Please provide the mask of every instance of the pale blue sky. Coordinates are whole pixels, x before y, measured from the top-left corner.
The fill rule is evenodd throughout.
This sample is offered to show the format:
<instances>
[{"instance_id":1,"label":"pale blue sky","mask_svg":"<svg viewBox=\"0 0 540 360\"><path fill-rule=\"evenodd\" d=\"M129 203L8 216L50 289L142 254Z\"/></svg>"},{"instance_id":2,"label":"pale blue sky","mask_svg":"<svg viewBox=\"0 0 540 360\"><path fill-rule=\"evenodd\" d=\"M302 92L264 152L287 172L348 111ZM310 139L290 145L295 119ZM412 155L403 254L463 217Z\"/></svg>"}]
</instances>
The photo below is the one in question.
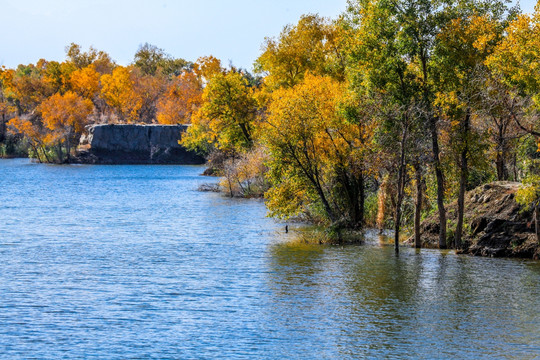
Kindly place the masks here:
<instances>
[{"instance_id":1,"label":"pale blue sky","mask_svg":"<svg viewBox=\"0 0 540 360\"><path fill-rule=\"evenodd\" d=\"M34 63L41 58L52 60L63 60L65 56L64 48L72 42L78 43L86 50L90 45L107 52L120 64L125 65L131 62L140 43L148 42L163 49L172 56L194 61L199 57L211 54L221 59L226 66L230 59L235 65L250 69L253 62L259 54L264 37L278 35L284 25L297 22L301 14L318 13L324 16L335 17L346 9L346 0L198 0L51 0L0 0L2 16L2 35L0 39L0 63L12 68L21 63Z\"/></svg>"},{"instance_id":2,"label":"pale blue sky","mask_svg":"<svg viewBox=\"0 0 540 360\"><path fill-rule=\"evenodd\" d=\"M297 22L301 14L316 13L333 18L346 9L346 0L192 0L39 0L0 0L0 8L2 12L2 34L0 38L0 65L15 67L20 63L34 63L41 58L62 61L65 57L64 47L72 42L79 43L85 50L91 45L110 54L119 64L126 65L131 62L140 43L148 42L161 48L173 56L193 61L202 56L211 54L221 59L225 65L231 60L235 65L250 69L260 52L260 48L265 36L277 36L285 24ZM535 0L526 0L521 2L524 11L533 11Z\"/></svg>"}]
</instances>

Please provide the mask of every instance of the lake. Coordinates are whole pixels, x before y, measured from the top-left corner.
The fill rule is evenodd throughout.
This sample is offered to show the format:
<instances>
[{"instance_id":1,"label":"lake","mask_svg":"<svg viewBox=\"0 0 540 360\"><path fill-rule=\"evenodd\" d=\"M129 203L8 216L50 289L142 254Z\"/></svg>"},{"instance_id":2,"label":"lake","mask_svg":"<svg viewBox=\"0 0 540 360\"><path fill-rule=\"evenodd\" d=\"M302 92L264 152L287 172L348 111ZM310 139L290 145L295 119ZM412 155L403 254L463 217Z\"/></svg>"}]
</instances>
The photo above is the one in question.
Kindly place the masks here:
<instances>
[{"instance_id":1,"label":"lake","mask_svg":"<svg viewBox=\"0 0 540 360\"><path fill-rule=\"evenodd\" d=\"M456 255L450 251L403 249L399 255L373 232L367 232L365 246L313 246L296 242L294 232L284 233L284 225L267 217L263 201L230 199L214 193L197 192L198 185L217 180L198 176L204 168L193 166L66 166L34 164L24 159L0 160L0 359L191 359L195 358L334 359L385 358L533 359L540 357L540 261L480 258Z\"/></svg>"}]
</instances>

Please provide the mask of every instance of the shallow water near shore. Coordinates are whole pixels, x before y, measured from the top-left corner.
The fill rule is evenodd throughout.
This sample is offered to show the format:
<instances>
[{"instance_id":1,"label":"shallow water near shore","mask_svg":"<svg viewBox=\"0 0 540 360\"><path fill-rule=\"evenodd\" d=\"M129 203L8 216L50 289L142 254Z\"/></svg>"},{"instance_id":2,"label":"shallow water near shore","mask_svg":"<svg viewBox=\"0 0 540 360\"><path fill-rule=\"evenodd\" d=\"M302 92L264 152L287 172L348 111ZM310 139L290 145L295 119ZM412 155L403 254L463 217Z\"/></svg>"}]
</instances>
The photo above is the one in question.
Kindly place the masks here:
<instances>
[{"instance_id":1,"label":"shallow water near shore","mask_svg":"<svg viewBox=\"0 0 540 360\"><path fill-rule=\"evenodd\" d=\"M368 232L364 246L325 246L304 244L294 240L294 232L284 234L284 225L266 217L264 203L258 200L228 199L219 194L196 191L200 184L217 180L199 176L203 168L195 166L58 166L33 164L24 159L0 160L0 359L32 359L231 358L344 359L373 358L480 358L533 359L540 355L540 262L526 260L477 258L432 250L403 248L399 256L373 233Z\"/></svg>"}]
</instances>

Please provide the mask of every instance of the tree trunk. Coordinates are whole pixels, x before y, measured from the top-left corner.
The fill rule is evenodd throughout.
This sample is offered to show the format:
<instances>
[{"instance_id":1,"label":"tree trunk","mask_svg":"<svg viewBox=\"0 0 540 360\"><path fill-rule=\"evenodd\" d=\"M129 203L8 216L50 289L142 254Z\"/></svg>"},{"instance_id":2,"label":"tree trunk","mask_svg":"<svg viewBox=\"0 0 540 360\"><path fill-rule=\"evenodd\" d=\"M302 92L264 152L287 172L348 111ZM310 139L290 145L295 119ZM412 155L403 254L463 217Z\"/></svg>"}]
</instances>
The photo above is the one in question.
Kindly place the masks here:
<instances>
[{"instance_id":1,"label":"tree trunk","mask_svg":"<svg viewBox=\"0 0 540 360\"><path fill-rule=\"evenodd\" d=\"M35 145L34 145L32 141L30 141L30 145L34 151L35 155L36 156L39 163L41 163L43 162L39 153L39 148Z\"/></svg>"},{"instance_id":2,"label":"tree trunk","mask_svg":"<svg viewBox=\"0 0 540 360\"><path fill-rule=\"evenodd\" d=\"M46 149L43 145L39 145L47 163L52 163L53 161L49 157L47 153ZM40 162L42 162L41 160L40 158Z\"/></svg>"},{"instance_id":3,"label":"tree trunk","mask_svg":"<svg viewBox=\"0 0 540 360\"><path fill-rule=\"evenodd\" d=\"M504 168L505 166L504 161L504 157L501 150L497 150L496 159L496 166L497 176L497 180L500 181L506 180L504 177Z\"/></svg>"},{"instance_id":4,"label":"tree trunk","mask_svg":"<svg viewBox=\"0 0 540 360\"><path fill-rule=\"evenodd\" d=\"M359 190L359 186L360 180L353 175L349 176L349 175L343 166L339 166L337 172L339 181L342 185L345 193L343 195L347 203L344 212L348 214L348 218L347 221L351 227L356 228L360 226L361 217L360 212Z\"/></svg>"},{"instance_id":5,"label":"tree trunk","mask_svg":"<svg viewBox=\"0 0 540 360\"><path fill-rule=\"evenodd\" d=\"M458 199L457 224L455 234L454 245L456 250L461 248L462 233L463 229L464 211L464 204L468 173L468 161L467 157L468 153L468 140L470 128L470 111L468 108L462 127L462 137L463 147L460 160L460 185Z\"/></svg>"},{"instance_id":6,"label":"tree trunk","mask_svg":"<svg viewBox=\"0 0 540 360\"><path fill-rule=\"evenodd\" d=\"M498 181L503 181L508 180L508 172L506 168L505 153L506 155L506 141L504 135L504 126L499 124L498 128L497 145L496 161L496 165L497 177Z\"/></svg>"},{"instance_id":7,"label":"tree trunk","mask_svg":"<svg viewBox=\"0 0 540 360\"><path fill-rule=\"evenodd\" d=\"M323 189L319 186L318 187L317 185L316 190L321 200L326 213L329 219L330 219L332 223L336 222L337 219L324 193Z\"/></svg>"},{"instance_id":8,"label":"tree trunk","mask_svg":"<svg viewBox=\"0 0 540 360\"><path fill-rule=\"evenodd\" d=\"M414 223L414 228L415 248L421 248L421 236L420 232L421 218L422 202L423 198L422 179L422 173L421 166L418 161L414 166L415 170L416 192L415 206Z\"/></svg>"},{"instance_id":9,"label":"tree trunk","mask_svg":"<svg viewBox=\"0 0 540 360\"><path fill-rule=\"evenodd\" d=\"M394 237L395 253L398 254L399 252L399 237L401 217L401 208L404 195L404 191L405 165L405 153L408 129L404 129L402 137L401 146L400 163L398 173L397 199L395 211L395 230Z\"/></svg>"},{"instance_id":10,"label":"tree trunk","mask_svg":"<svg viewBox=\"0 0 540 360\"><path fill-rule=\"evenodd\" d=\"M395 253L399 255L399 234L400 230L401 212L401 201L399 198L400 194L398 194L398 202L399 206L397 208L396 206L395 214L394 239Z\"/></svg>"},{"instance_id":11,"label":"tree trunk","mask_svg":"<svg viewBox=\"0 0 540 360\"><path fill-rule=\"evenodd\" d=\"M70 163L71 161L70 151L71 151L70 135L69 134L66 138L66 152L67 150L66 159L67 163Z\"/></svg>"},{"instance_id":12,"label":"tree trunk","mask_svg":"<svg viewBox=\"0 0 540 360\"><path fill-rule=\"evenodd\" d=\"M250 132L245 124L241 123L239 123L239 126L246 141L249 145L252 145L252 140Z\"/></svg>"},{"instance_id":13,"label":"tree trunk","mask_svg":"<svg viewBox=\"0 0 540 360\"><path fill-rule=\"evenodd\" d=\"M517 155L514 151L513 162L512 161L513 170L513 177L514 175L513 181L518 181L517 161Z\"/></svg>"},{"instance_id":14,"label":"tree trunk","mask_svg":"<svg viewBox=\"0 0 540 360\"><path fill-rule=\"evenodd\" d=\"M363 172L361 172L359 178L359 223L360 227L364 227L365 206L365 197L364 180L364 176Z\"/></svg>"},{"instance_id":15,"label":"tree trunk","mask_svg":"<svg viewBox=\"0 0 540 360\"><path fill-rule=\"evenodd\" d=\"M536 202L536 206L534 208L534 229L536 233L536 242L539 243L540 243L540 225L538 224L540 221L540 201L538 202Z\"/></svg>"},{"instance_id":16,"label":"tree trunk","mask_svg":"<svg viewBox=\"0 0 540 360\"><path fill-rule=\"evenodd\" d=\"M0 142L1 142L5 141L6 129L6 125L5 114L2 114L2 120L0 123Z\"/></svg>"},{"instance_id":17,"label":"tree trunk","mask_svg":"<svg viewBox=\"0 0 540 360\"><path fill-rule=\"evenodd\" d=\"M57 158L60 164L61 163L63 162L63 157L62 146L61 141L58 141L56 150L57 154Z\"/></svg>"},{"instance_id":18,"label":"tree trunk","mask_svg":"<svg viewBox=\"0 0 540 360\"><path fill-rule=\"evenodd\" d=\"M386 212L385 206L386 204L386 194L387 188L388 176L385 176L379 188L378 193L378 205L377 212L376 225L379 229L379 233L382 233L384 229L385 212Z\"/></svg>"},{"instance_id":19,"label":"tree trunk","mask_svg":"<svg viewBox=\"0 0 540 360\"><path fill-rule=\"evenodd\" d=\"M341 176L346 193L346 197L348 202L348 211L350 215L351 226L356 229L362 228L364 223L365 201L364 179L364 175L361 170L358 176L352 175L350 177L344 172L343 176Z\"/></svg>"},{"instance_id":20,"label":"tree trunk","mask_svg":"<svg viewBox=\"0 0 540 360\"><path fill-rule=\"evenodd\" d=\"M433 163L434 163L435 170L437 182L437 201L439 217L440 228L439 235L439 248L444 249L447 247L446 242L446 212L444 204L444 180L440 162L440 151L438 141L438 136L436 124L437 122L437 117L432 117L430 121L430 129L432 140Z\"/></svg>"}]
</instances>

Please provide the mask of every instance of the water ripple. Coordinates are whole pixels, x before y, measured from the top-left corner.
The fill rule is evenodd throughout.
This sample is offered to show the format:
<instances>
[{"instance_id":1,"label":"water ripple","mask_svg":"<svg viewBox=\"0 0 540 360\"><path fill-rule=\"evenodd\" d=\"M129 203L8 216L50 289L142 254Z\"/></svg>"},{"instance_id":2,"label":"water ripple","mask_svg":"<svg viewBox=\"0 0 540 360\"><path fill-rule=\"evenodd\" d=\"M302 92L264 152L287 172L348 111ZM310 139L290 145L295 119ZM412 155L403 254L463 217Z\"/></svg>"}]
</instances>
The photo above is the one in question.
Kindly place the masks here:
<instances>
[{"instance_id":1,"label":"water ripple","mask_svg":"<svg viewBox=\"0 0 540 360\"><path fill-rule=\"evenodd\" d=\"M404 249L398 259L391 248L379 246L374 234L369 246L334 247L291 245L279 224L265 217L264 203L256 200L231 200L215 194L193 191L209 178L200 177L201 167L163 166L53 166L30 164L25 160L0 160L0 359L117 359L252 358L329 359L387 358L392 359L445 358L483 358L532 359L540 353L540 264L530 261L472 258L429 250Z\"/></svg>"}]
</instances>

